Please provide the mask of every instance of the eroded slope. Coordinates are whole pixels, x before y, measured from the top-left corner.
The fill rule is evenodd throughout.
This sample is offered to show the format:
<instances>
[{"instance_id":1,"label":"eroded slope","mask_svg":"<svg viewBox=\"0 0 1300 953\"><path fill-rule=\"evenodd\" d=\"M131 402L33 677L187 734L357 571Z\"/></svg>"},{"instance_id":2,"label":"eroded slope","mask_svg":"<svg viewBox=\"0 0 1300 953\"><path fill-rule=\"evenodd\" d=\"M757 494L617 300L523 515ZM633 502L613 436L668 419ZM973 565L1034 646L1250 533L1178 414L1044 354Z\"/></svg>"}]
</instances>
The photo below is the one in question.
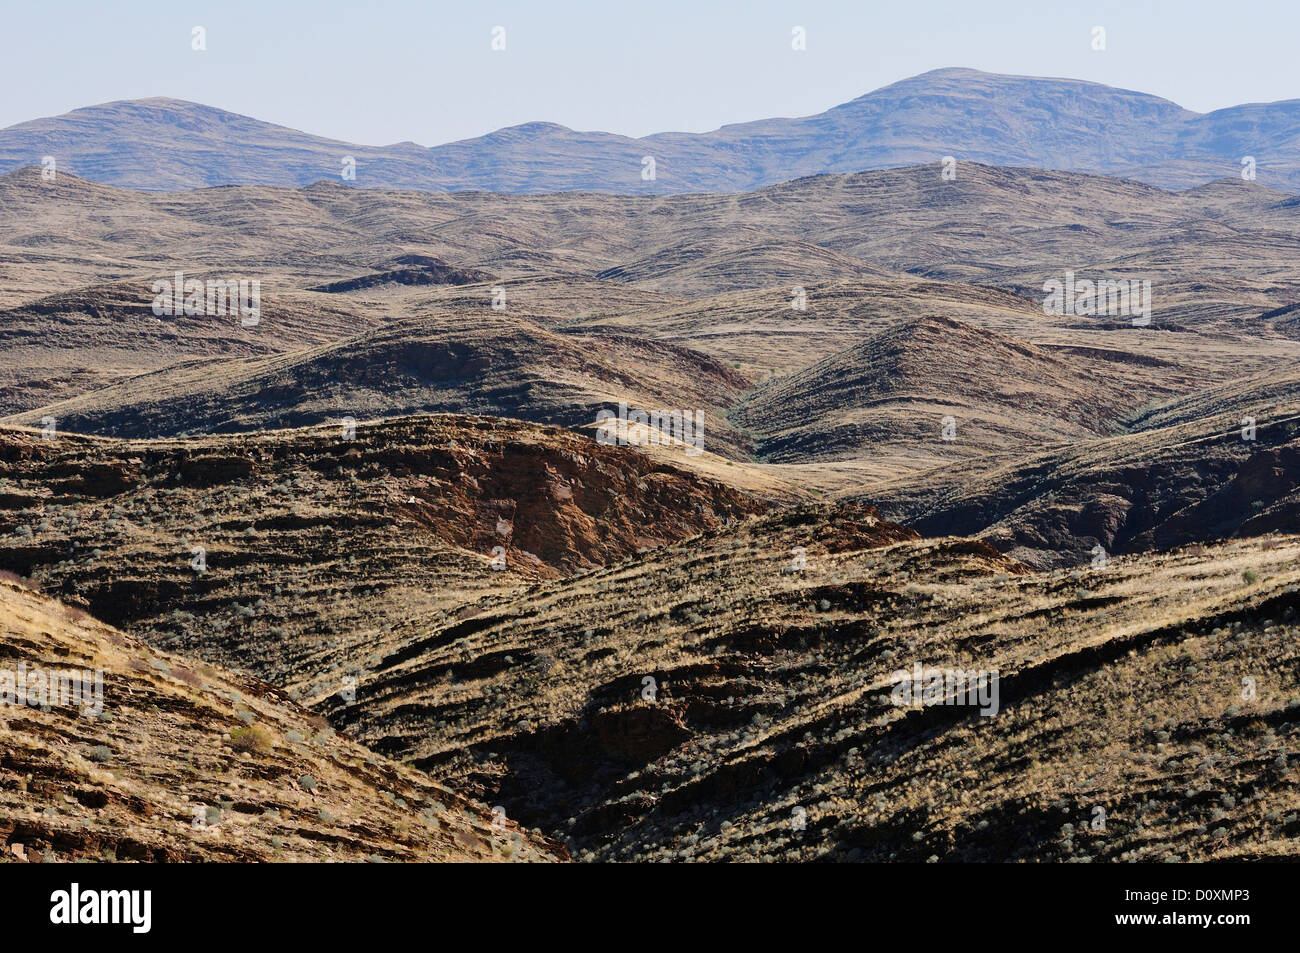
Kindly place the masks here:
<instances>
[{"instance_id":1,"label":"eroded slope","mask_svg":"<svg viewBox=\"0 0 1300 953\"><path fill-rule=\"evenodd\" d=\"M9 861L464 861L565 859L564 848L431 781L428 776L375 756L266 684L155 650L133 637L7 581L0 581L0 671L37 692L27 676L72 670L100 673L100 688L85 711L74 705L0 704L0 843Z\"/></svg>"}]
</instances>

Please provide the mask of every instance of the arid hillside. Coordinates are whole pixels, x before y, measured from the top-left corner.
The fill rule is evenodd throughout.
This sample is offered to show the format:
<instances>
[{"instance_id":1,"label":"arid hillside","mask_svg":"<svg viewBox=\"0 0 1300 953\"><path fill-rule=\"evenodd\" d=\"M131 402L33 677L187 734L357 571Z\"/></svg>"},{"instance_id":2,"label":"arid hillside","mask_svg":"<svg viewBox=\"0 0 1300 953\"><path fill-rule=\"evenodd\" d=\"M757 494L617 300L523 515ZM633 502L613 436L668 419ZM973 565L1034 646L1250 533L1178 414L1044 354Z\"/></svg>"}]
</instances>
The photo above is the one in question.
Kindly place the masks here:
<instances>
[{"instance_id":1,"label":"arid hillside","mask_svg":"<svg viewBox=\"0 0 1300 953\"><path fill-rule=\"evenodd\" d=\"M1100 861L1299 859L1296 613L1300 589L1300 201L1262 184L1226 178L1182 192L1096 175L960 162L952 178L930 165L806 177L745 193L668 195L436 193L352 188L337 182L141 193L26 169L0 176L0 561L23 587L0 584L0 650L13 662L98 664L118 699L104 720L25 708L0 708L0 827L12 857L63 859L412 859ZM902 681L971 672L996 693L979 704L897 697ZM231 286L258 288L257 315L206 308ZM156 314L155 284L173 281L198 313ZM702 442L671 431L686 413L704 421Z\"/></svg>"},{"instance_id":2,"label":"arid hillside","mask_svg":"<svg viewBox=\"0 0 1300 953\"><path fill-rule=\"evenodd\" d=\"M920 540L865 508L837 508L770 515L517 596L495 596L472 615L425 629L361 680L355 705L328 699L321 710L374 749L417 766L565 839L576 857L607 860L1142 861L1297 857L1297 717L1300 707L1296 638L1300 543L1288 536L1113 561L1102 568L1036 573L979 542L958 539ZM1000 679L995 713L968 705L899 705L892 696L899 670L932 669L995 672Z\"/></svg>"},{"instance_id":3,"label":"arid hillside","mask_svg":"<svg viewBox=\"0 0 1300 953\"><path fill-rule=\"evenodd\" d=\"M567 859L563 847L431 781L427 775L381 758L331 729L325 719L298 706L272 686L159 650L84 614L5 580L0 583L0 671L15 679L21 674L30 703L0 706L0 844L8 861L44 862L537 861ZM49 695L48 674L88 673L76 695Z\"/></svg>"},{"instance_id":4,"label":"arid hillside","mask_svg":"<svg viewBox=\"0 0 1300 953\"><path fill-rule=\"evenodd\" d=\"M71 432L133 437L155 437L299 427L348 416L358 419L392 418L424 413L470 413L576 427L595 421L600 411L619 408L698 410L705 414L704 432L710 449L743 459L752 453L747 438L735 431L725 414L753 384L744 375L696 351L628 335L557 334L526 320L489 313L403 320L342 341L271 358L190 361L11 418L17 423L37 426L47 414Z\"/></svg>"},{"instance_id":5,"label":"arid hillside","mask_svg":"<svg viewBox=\"0 0 1300 953\"><path fill-rule=\"evenodd\" d=\"M1021 446L1102 435L1117 428L1127 409L1140 397L1090 375L1079 364L998 333L939 316L927 316L903 323L760 390L736 410L735 419L750 432L760 435L757 451L765 459L782 462L867 455L897 457L902 470L909 454L931 464L946 451L955 459L985 456L1007 445Z\"/></svg>"},{"instance_id":6,"label":"arid hillside","mask_svg":"<svg viewBox=\"0 0 1300 953\"><path fill-rule=\"evenodd\" d=\"M1300 380L1295 373L1269 373L1206 389L1194 397L1155 405L1131 422L1131 432L1010 458L990 457L961 473L936 468L906 480L890 480L865 492L889 514L921 530L979 535L1000 549L1035 565L1062 567L1087 562L1098 544L1109 552L1138 552L1226 538L1296 531L1300 526Z\"/></svg>"},{"instance_id":7,"label":"arid hillside","mask_svg":"<svg viewBox=\"0 0 1300 953\"><path fill-rule=\"evenodd\" d=\"M0 400L9 413L42 406L118 383L186 360L252 357L279 354L352 336L362 328L380 323L380 317L363 308L350 309L312 295L259 296L257 324L246 328L240 314L155 316L151 283L126 281L80 288L75 291L53 294L0 312Z\"/></svg>"},{"instance_id":8,"label":"arid hillside","mask_svg":"<svg viewBox=\"0 0 1300 953\"><path fill-rule=\"evenodd\" d=\"M1296 302L1297 273L1292 251L1300 231L1300 203L1288 194L1230 177L1183 193L1097 175L960 164L955 180L944 180L937 165L809 177L743 194L647 197L576 194L521 196L477 192L444 194L359 190L324 182L304 188L233 187L173 193L141 193L97 185L63 174L50 183L30 168L0 176L0 237L8 306L97 282L169 277L175 271L263 278L264 294L322 288L403 269L402 260L435 259L451 269L485 273L503 284L531 275L562 275L690 297L761 287L779 287L787 304L789 285L905 275L997 285L1042 300L1042 282L1064 275L1151 279L1156 324L1250 318ZM321 292L336 299L382 293L389 302L437 293L440 286L420 283L367 286L364 281L351 291ZM650 260L661 264L652 274L633 267ZM853 261L851 274L827 263ZM459 294L452 282L441 293Z\"/></svg>"},{"instance_id":9,"label":"arid hillside","mask_svg":"<svg viewBox=\"0 0 1300 953\"><path fill-rule=\"evenodd\" d=\"M29 426L51 417L61 430L152 438L436 412L479 413L589 430L599 412L619 405L704 413L707 451L734 461L737 487L773 479L828 494L869 494L882 482L960 459L964 467L1048 450L1135 426L1152 407L1295 364L1300 348L1290 310L1300 298L1300 205L1260 184L1226 180L1181 193L1099 176L963 164L950 182L929 167L811 177L740 195L668 196L434 194L352 189L322 182L302 189L235 187L147 195L25 169L0 178L0 301L8 307L0 340L0 420ZM231 314L157 317L151 307L153 284L179 273L197 281L258 280L263 312L251 328ZM1131 314L1047 313L1042 287L1068 277L1150 283L1149 323ZM882 405L873 378L897 372L902 378ZM937 440L944 416L955 418L957 440Z\"/></svg>"},{"instance_id":10,"label":"arid hillside","mask_svg":"<svg viewBox=\"0 0 1300 953\"><path fill-rule=\"evenodd\" d=\"M171 651L250 672L309 700L335 693L344 682L402 643L404 625L413 619L447 618L486 594L609 564L644 549L679 541L765 507L756 498L622 447L602 446L587 436L494 418L446 416L357 423L351 437L340 425L191 440L124 441L64 435L45 441L37 431L0 430L0 568L32 579L42 590Z\"/></svg>"},{"instance_id":11,"label":"arid hillside","mask_svg":"<svg viewBox=\"0 0 1300 953\"><path fill-rule=\"evenodd\" d=\"M1295 728L1300 696L1293 633L1300 575L1296 538L1267 536L1040 573L974 539L925 539L858 503L767 512L736 493L579 435L478 418L433 418L360 425L354 442L324 428L182 441L117 441L10 431L5 444L6 547L0 557L51 593L119 620L168 666L203 674L211 664L257 674L363 745L556 838L583 859L1126 860L1292 857L1297 842ZM918 665L998 674L997 712L896 704L896 673ZM506 525L507 570L492 570L486 548ZM192 565L192 540L207 539L203 572ZM682 521L688 492L702 507L692 521ZM184 539L171 519L188 515Z\"/></svg>"}]
</instances>

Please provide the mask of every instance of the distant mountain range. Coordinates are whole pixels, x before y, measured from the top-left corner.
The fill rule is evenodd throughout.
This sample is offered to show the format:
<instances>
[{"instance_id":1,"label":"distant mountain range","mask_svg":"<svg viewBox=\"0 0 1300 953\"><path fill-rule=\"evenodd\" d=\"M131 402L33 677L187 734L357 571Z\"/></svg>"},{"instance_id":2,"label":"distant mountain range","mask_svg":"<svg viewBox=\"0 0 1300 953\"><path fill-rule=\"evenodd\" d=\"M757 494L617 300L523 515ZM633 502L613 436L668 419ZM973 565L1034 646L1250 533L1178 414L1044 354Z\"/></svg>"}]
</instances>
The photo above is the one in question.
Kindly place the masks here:
<instances>
[{"instance_id":1,"label":"distant mountain range","mask_svg":"<svg viewBox=\"0 0 1300 953\"><path fill-rule=\"evenodd\" d=\"M440 191L475 190L520 193L579 190L634 194L744 191L804 176L939 162L943 156L993 165L1104 173L1178 190L1242 172L1244 158L1252 156L1259 183L1300 193L1300 100L1240 105L1201 115L1155 96L1077 80L1005 76L951 67L908 78L811 117L770 119L731 125L703 134L665 132L639 139L536 122L501 129L485 136L431 147L405 142L376 147L331 140L199 104L166 98L114 102L0 129L0 174L54 157L57 169L97 182L141 190L174 190L234 184L302 186L327 178L363 187ZM356 165L354 178L343 178L348 158Z\"/></svg>"}]
</instances>

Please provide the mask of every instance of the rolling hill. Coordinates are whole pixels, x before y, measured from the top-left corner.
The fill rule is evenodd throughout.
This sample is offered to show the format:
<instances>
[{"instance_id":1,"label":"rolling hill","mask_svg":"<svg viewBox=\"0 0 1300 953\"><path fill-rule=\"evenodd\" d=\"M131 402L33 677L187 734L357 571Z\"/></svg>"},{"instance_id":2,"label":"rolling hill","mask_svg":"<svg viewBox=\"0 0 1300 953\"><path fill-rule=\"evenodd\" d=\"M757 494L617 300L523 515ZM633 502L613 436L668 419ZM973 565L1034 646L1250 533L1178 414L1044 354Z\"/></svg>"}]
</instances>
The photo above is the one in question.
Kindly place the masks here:
<instances>
[{"instance_id":1,"label":"rolling hill","mask_svg":"<svg viewBox=\"0 0 1300 953\"><path fill-rule=\"evenodd\" d=\"M361 680L355 706L328 699L321 709L376 750L407 761L564 838L575 858L600 861L1138 862L1217 859L1297 859L1297 621L1300 545L1294 536L1113 561L1103 569L1036 573L978 541L921 539L863 507L842 506L765 515L521 596L497 598L474 618L440 624ZM926 670L997 673L996 715L968 704L908 705L896 700L897 673Z\"/></svg>"},{"instance_id":2,"label":"rolling hill","mask_svg":"<svg viewBox=\"0 0 1300 953\"><path fill-rule=\"evenodd\" d=\"M48 673L86 672L87 704L68 706L45 694L50 704L0 705L0 839L7 862L165 862L550 861L568 859L563 847L429 780L427 775L375 756L270 685L155 649L137 639L8 580L0 581L0 650L7 673L21 659L29 699Z\"/></svg>"},{"instance_id":3,"label":"rolling hill","mask_svg":"<svg viewBox=\"0 0 1300 953\"><path fill-rule=\"evenodd\" d=\"M48 441L32 430L0 430L0 569L30 578L49 594L173 651L255 674L310 699L337 691L343 679L401 643L410 620L455 613L492 592L600 566L766 508L761 500L624 447L603 446L586 435L491 417L436 416L357 422L352 436L339 425L192 439L126 441L61 434Z\"/></svg>"},{"instance_id":4,"label":"rolling hill","mask_svg":"<svg viewBox=\"0 0 1300 953\"><path fill-rule=\"evenodd\" d=\"M51 183L30 167L0 175L0 580L0 656L101 665L120 699L107 720L0 707L0 839L18 859L403 859L1106 861L1297 859L1296 650L1300 499L1300 206L1284 162L1262 155L1260 183L1234 177L1236 149L1292 156L1291 103L1202 118L1158 99L1082 84L944 71L897 84L821 116L629 142L537 124L451 147L356 150L359 188L311 172L344 146L173 101L116 104L0 134L0 158L45 136L75 157ZM154 286L179 271L199 282L260 281L259 321L228 314L154 314ZM898 704L891 689L914 666L997 675L996 718L963 705ZM1152 318L1043 307L1047 281L1149 281ZM611 447L602 411L701 411L703 453L679 441ZM677 150L658 180L621 195L620 162L651 144ZM148 144L184 122L193 148L154 157ZM464 190L477 182L598 191L521 194ZM939 174L947 136L965 139L954 179ZM504 832L481 804L505 809Z\"/></svg>"},{"instance_id":5,"label":"rolling hill","mask_svg":"<svg viewBox=\"0 0 1300 953\"><path fill-rule=\"evenodd\" d=\"M1159 97L1078 80L1008 76L950 67L908 78L813 116L736 123L704 134L667 132L636 139L605 132L585 132L538 120L479 137L425 148L410 141L374 147L335 141L203 105L165 98L108 103L0 129L0 172L35 164L52 154L61 169L84 178L135 189L172 190L232 184L302 186L327 178L341 179L345 158L353 159L357 187L437 191L466 190L524 193L579 190L637 194L745 191L799 176L939 162L943 156L987 164L1107 173L1180 189L1240 172L1243 156L1256 156L1260 182L1300 192L1300 164L1297 159L1300 101L1242 105L1199 115ZM656 159L654 180L641 178L645 155Z\"/></svg>"},{"instance_id":6,"label":"rolling hill","mask_svg":"<svg viewBox=\"0 0 1300 953\"><path fill-rule=\"evenodd\" d=\"M1095 545L1111 553L1134 553L1223 539L1295 531L1300 511L1300 380L1294 372L1272 371L1212 387L1192 396L1160 403L1130 422L1130 432L1029 453L992 455L961 474L940 469L873 486L868 495L885 513L922 531L978 535L999 549L1034 565L1057 567L1087 563Z\"/></svg>"},{"instance_id":7,"label":"rolling hill","mask_svg":"<svg viewBox=\"0 0 1300 953\"><path fill-rule=\"evenodd\" d=\"M761 389L735 411L737 422L759 437L758 455L779 462L824 457L915 455L928 462L932 456L986 456L1008 445L1023 446L1102 434L1114 429L1135 397L1098 380L1077 365L1000 334L934 314L910 320ZM942 420L952 417L951 432L944 435Z\"/></svg>"},{"instance_id":8,"label":"rolling hill","mask_svg":"<svg viewBox=\"0 0 1300 953\"><path fill-rule=\"evenodd\" d=\"M367 419L429 413L468 413L578 427L594 422L602 409L616 413L620 403L647 412L668 409L703 414L703 448L734 456L748 455L748 444L723 415L752 384L740 374L695 351L629 336L556 334L527 321L488 313L492 316L459 314L449 319L412 319L390 323L377 331L281 357L232 361L194 360L15 417L13 422L36 425L49 415L73 432L128 437L155 437L299 427L342 418Z\"/></svg>"}]
</instances>

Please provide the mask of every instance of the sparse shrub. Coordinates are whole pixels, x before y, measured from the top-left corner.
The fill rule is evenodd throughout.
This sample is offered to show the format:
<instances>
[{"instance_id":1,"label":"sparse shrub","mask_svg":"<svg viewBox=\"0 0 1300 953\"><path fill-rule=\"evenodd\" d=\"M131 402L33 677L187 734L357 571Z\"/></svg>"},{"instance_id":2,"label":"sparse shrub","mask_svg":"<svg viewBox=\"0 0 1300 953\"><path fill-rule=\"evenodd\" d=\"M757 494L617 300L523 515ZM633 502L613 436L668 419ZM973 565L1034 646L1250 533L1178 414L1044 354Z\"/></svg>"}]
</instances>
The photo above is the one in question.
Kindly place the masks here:
<instances>
[{"instance_id":1,"label":"sparse shrub","mask_svg":"<svg viewBox=\"0 0 1300 953\"><path fill-rule=\"evenodd\" d=\"M89 620L93 618L90 613L77 606L71 605L63 605L60 609L61 615L67 620L73 622L81 622Z\"/></svg>"},{"instance_id":2,"label":"sparse shrub","mask_svg":"<svg viewBox=\"0 0 1300 953\"><path fill-rule=\"evenodd\" d=\"M264 754L270 752L274 743L271 733L262 726L254 724L241 728L236 728L230 732L231 745L237 751L243 753L260 753Z\"/></svg>"},{"instance_id":3,"label":"sparse shrub","mask_svg":"<svg viewBox=\"0 0 1300 953\"><path fill-rule=\"evenodd\" d=\"M171 672L172 677L194 688L202 688L204 683L195 673L183 668L174 668Z\"/></svg>"},{"instance_id":4,"label":"sparse shrub","mask_svg":"<svg viewBox=\"0 0 1300 953\"><path fill-rule=\"evenodd\" d=\"M8 582L20 588L34 589L30 579L25 578L16 573L6 570L0 570L0 581Z\"/></svg>"}]
</instances>

